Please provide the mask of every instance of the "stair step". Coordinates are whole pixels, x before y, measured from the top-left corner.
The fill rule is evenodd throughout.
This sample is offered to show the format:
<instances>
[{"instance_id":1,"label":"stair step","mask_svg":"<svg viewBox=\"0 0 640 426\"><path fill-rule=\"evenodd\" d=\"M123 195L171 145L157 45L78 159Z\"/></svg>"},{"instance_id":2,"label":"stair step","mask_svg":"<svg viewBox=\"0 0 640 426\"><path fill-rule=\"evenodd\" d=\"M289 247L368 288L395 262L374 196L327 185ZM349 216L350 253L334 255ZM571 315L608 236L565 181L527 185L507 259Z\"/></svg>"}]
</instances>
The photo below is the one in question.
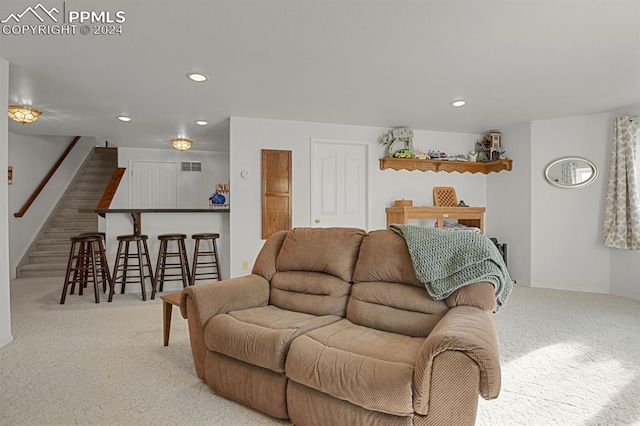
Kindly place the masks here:
<instances>
[{"instance_id":1,"label":"stair step","mask_svg":"<svg viewBox=\"0 0 640 426\"><path fill-rule=\"evenodd\" d=\"M56 250L62 247L66 246L68 251L70 248L70 243L69 239L55 239L51 238L51 239L47 238L39 241L36 244L36 250Z\"/></svg>"},{"instance_id":2,"label":"stair step","mask_svg":"<svg viewBox=\"0 0 640 426\"><path fill-rule=\"evenodd\" d=\"M71 188L65 195L65 199L84 199L95 198L100 199L104 190L104 186L100 189L82 188Z\"/></svg>"},{"instance_id":3,"label":"stair step","mask_svg":"<svg viewBox=\"0 0 640 426\"><path fill-rule=\"evenodd\" d=\"M43 238L47 239L51 239L70 238L79 233L79 231L84 232L98 232L98 223L86 225L81 225L62 227L51 227L51 225L47 225L43 230Z\"/></svg>"},{"instance_id":4,"label":"stair step","mask_svg":"<svg viewBox=\"0 0 640 426\"><path fill-rule=\"evenodd\" d=\"M68 233L72 234L71 236L75 235L79 233L88 232L98 232L98 228L97 223L78 223L71 221L68 225L62 224L51 224L46 226L48 227L42 231L47 234L51 234L44 236L48 238L50 236L54 238L67 238Z\"/></svg>"},{"instance_id":5,"label":"stair step","mask_svg":"<svg viewBox=\"0 0 640 426\"><path fill-rule=\"evenodd\" d=\"M85 212L81 212L76 208L69 209L62 209L58 210L57 215L58 218L73 218L74 220L91 219L95 219L97 215L94 213Z\"/></svg>"},{"instance_id":6,"label":"stair step","mask_svg":"<svg viewBox=\"0 0 640 426\"><path fill-rule=\"evenodd\" d=\"M69 250L71 246L70 238L84 232L98 232L98 216L91 212L82 212L78 210L91 210L95 209L114 171L118 166L117 148L103 148L97 147L87 158L63 195L59 204L51 214L38 238L32 244L28 251L28 255L20 265L17 272L18 277L30 277L59 276L64 277L68 260Z\"/></svg>"},{"instance_id":7,"label":"stair step","mask_svg":"<svg viewBox=\"0 0 640 426\"><path fill-rule=\"evenodd\" d=\"M68 250L65 251L62 250L58 251L50 251L34 252L29 254L30 264L53 264L65 267L66 268L68 261L69 254Z\"/></svg>"},{"instance_id":8,"label":"stair step","mask_svg":"<svg viewBox=\"0 0 640 426\"><path fill-rule=\"evenodd\" d=\"M98 201L92 202L92 200L84 199L69 199L65 197L63 204L65 208L78 209L95 209L97 205Z\"/></svg>"},{"instance_id":9,"label":"stair step","mask_svg":"<svg viewBox=\"0 0 640 426\"><path fill-rule=\"evenodd\" d=\"M66 271L66 265L62 266L47 264L28 264L20 267L18 273L19 278L44 277L60 277L64 278ZM63 278L61 281L61 285L64 280Z\"/></svg>"},{"instance_id":10,"label":"stair step","mask_svg":"<svg viewBox=\"0 0 640 426\"><path fill-rule=\"evenodd\" d=\"M51 221L46 225L49 227L48 230L51 229L62 228L60 229L79 228L94 227L98 225L98 218L96 217L91 218L87 219L78 219L60 217L56 219Z\"/></svg>"},{"instance_id":11,"label":"stair step","mask_svg":"<svg viewBox=\"0 0 640 426\"><path fill-rule=\"evenodd\" d=\"M99 164L95 166L86 167L79 171L76 176L80 178L87 175L111 175L116 167L111 166L109 165Z\"/></svg>"},{"instance_id":12,"label":"stair step","mask_svg":"<svg viewBox=\"0 0 640 426\"><path fill-rule=\"evenodd\" d=\"M109 179L104 179L100 177L94 177L90 179L83 179L82 181L74 183L69 189L80 189L87 188L88 190L92 190L98 188L103 188L109 181Z\"/></svg>"}]
</instances>

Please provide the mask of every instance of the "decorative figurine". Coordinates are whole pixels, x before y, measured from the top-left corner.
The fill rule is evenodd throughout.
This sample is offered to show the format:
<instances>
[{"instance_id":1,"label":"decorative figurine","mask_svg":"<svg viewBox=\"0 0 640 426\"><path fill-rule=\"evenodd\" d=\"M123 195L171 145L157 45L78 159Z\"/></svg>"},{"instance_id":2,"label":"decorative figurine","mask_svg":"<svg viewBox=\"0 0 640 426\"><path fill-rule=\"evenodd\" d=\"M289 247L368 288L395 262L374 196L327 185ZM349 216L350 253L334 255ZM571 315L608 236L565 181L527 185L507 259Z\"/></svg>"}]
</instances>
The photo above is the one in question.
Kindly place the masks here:
<instances>
[{"instance_id":1,"label":"decorative figurine","mask_svg":"<svg viewBox=\"0 0 640 426\"><path fill-rule=\"evenodd\" d=\"M229 208L229 184L217 184L215 192L209 196L209 204L210 208Z\"/></svg>"},{"instance_id":2,"label":"decorative figurine","mask_svg":"<svg viewBox=\"0 0 640 426\"><path fill-rule=\"evenodd\" d=\"M411 156L413 156L414 149L413 144L413 130L409 128L400 128L389 131L381 140L380 143L386 147L386 157L393 157L393 147L396 142L401 142L405 144L405 150L411 151Z\"/></svg>"}]
</instances>

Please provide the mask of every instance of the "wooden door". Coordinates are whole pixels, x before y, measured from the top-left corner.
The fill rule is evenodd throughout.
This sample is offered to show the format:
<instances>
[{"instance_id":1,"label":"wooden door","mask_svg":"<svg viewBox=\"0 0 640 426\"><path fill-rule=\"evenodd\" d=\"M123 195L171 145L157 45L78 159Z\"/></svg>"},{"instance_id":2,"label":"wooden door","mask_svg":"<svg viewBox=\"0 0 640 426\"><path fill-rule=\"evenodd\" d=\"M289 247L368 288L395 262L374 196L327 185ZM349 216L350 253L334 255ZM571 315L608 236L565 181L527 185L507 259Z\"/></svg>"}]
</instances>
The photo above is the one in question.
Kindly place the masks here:
<instances>
[{"instance_id":1,"label":"wooden door","mask_svg":"<svg viewBox=\"0 0 640 426\"><path fill-rule=\"evenodd\" d=\"M130 204L131 208L177 208L177 162L156 162L132 161L130 165L131 174L130 179Z\"/></svg>"},{"instance_id":2,"label":"wooden door","mask_svg":"<svg viewBox=\"0 0 640 426\"><path fill-rule=\"evenodd\" d=\"M283 150L262 150L262 238L265 239L274 233L281 230L289 230L292 226L292 152Z\"/></svg>"},{"instance_id":3,"label":"wooden door","mask_svg":"<svg viewBox=\"0 0 640 426\"><path fill-rule=\"evenodd\" d=\"M354 227L367 230L367 144L348 141L333 141L311 140L311 227Z\"/></svg>"}]
</instances>

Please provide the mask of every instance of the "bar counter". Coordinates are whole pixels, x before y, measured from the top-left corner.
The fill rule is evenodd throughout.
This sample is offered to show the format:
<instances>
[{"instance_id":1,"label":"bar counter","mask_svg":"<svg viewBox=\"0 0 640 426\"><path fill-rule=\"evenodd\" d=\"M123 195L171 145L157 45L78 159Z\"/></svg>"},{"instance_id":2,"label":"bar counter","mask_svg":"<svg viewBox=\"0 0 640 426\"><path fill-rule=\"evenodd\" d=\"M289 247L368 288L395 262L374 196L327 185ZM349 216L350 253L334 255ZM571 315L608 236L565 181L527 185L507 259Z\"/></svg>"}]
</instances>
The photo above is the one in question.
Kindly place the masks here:
<instances>
[{"instance_id":1,"label":"bar counter","mask_svg":"<svg viewBox=\"0 0 640 426\"><path fill-rule=\"evenodd\" d=\"M218 248L220 255L221 270L223 278L229 278L230 265L228 261L229 257L229 215L230 209L186 208L153 208L149 209L139 208L115 208L113 209L98 209L90 211L104 218L99 228L106 233L107 257L112 266L114 261L117 247L117 236L128 234L145 234L149 236L149 249L154 266L155 265L159 244L157 238L159 234L174 233L183 233L187 235L187 251L191 262L193 251L192 234L206 232L219 233ZM165 291L179 290L183 287L175 282L168 282Z\"/></svg>"},{"instance_id":2,"label":"bar counter","mask_svg":"<svg viewBox=\"0 0 640 426\"><path fill-rule=\"evenodd\" d=\"M133 234L141 234L142 232L141 214L144 213L229 213L231 209L205 209L183 208L172 208L168 209L164 208L138 209L125 209L97 209L93 211L104 218L107 213L129 213L133 220Z\"/></svg>"}]
</instances>

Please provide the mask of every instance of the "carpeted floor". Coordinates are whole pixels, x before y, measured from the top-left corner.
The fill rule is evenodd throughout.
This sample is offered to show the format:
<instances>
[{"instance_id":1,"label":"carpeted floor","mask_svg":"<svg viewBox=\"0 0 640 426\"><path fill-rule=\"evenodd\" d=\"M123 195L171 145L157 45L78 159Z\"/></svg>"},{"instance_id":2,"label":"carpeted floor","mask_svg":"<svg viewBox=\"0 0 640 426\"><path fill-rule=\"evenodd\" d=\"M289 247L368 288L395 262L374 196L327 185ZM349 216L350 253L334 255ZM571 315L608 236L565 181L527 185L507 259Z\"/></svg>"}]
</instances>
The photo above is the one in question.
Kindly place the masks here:
<instances>
[{"instance_id":1,"label":"carpeted floor","mask_svg":"<svg viewBox=\"0 0 640 426\"><path fill-rule=\"evenodd\" d=\"M68 295L66 305L59 305L62 278L37 279L14 280L11 285L12 319L14 341L0 350L0 425L140 424L149 425L280 425L289 423L272 419L234 402L218 397L194 375L186 324L175 307L169 347L162 347L162 309L160 299L143 302L137 294L116 295L114 302L94 304L91 289L84 296ZM480 400L478 425L640 425L640 302L610 296L516 287L504 309L495 318L501 341L503 380L502 394L494 401Z\"/></svg>"}]
</instances>

